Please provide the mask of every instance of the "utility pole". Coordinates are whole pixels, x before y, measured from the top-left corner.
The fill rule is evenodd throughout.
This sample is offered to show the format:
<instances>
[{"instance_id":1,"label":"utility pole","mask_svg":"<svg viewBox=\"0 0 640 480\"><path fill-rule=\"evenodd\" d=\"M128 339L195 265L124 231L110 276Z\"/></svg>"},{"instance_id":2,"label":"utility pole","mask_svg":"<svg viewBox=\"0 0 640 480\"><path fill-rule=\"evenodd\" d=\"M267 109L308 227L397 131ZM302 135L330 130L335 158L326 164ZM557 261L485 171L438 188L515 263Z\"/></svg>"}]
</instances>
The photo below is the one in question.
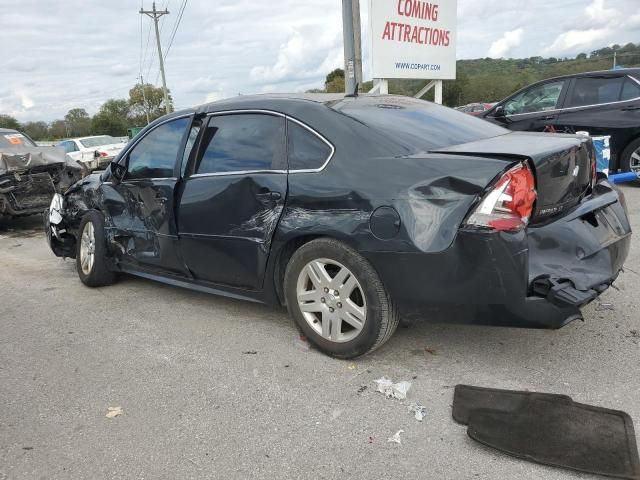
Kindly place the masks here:
<instances>
[{"instance_id":1,"label":"utility pole","mask_svg":"<svg viewBox=\"0 0 640 480\"><path fill-rule=\"evenodd\" d=\"M617 65L617 51L614 51L613 65L613 69L615 70Z\"/></svg>"},{"instance_id":2,"label":"utility pole","mask_svg":"<svg viewBox=\"0 0 640 480\"><path fill-rule=\"evenodd\" d=\"M170 14L168 10L158 11L157 12L155 2L153 2L153 7L152 11L146 11L142 9L140 10L140 14L144 14L153 19L154 23L159 59L159 63L163 86L164 99L166 112L167 114L171 113L171 108L169 103L168 88L167 90L163 56L161 47L158 23L159 19L164 15Z\"/></svg>"},{"instance_id":3,"label":"utility pole","mask_svg":"<svg viewBox=\"0 0 640 480\"><path fill-rule=\"evenodd\" d=\"M146 114L147 126L150 122L150 119L147 101L146 99L145 86L142 74L140 77L142 89L143 101L145 113Z\"/></svg>"},{"instance_id":4,"label":"utility pole","mask_svg":"<svg viewBox=\"0 0 640 480\"><path fill-rule=\"evenodd\" d=\"M356 82L358 85L360 90L362 89L363 81L362 56L361 25L360 0L352 0L352 6L354 22L354 35L355 57L355 66Z\"/></svg>"},{"instance_id":5,"label":"utility pole","mask_svg":"<svg viewBox=\"0 0 640 480\"><path fill-rule=\"evenodd\" d=\"M356 93L357 78L356 77L356 48L355 31L356 29L353 3L360 0L342 0L343 10L343 30L344 46L345 68L345 92L349 95Z\"/></svg>"}]
</instances>

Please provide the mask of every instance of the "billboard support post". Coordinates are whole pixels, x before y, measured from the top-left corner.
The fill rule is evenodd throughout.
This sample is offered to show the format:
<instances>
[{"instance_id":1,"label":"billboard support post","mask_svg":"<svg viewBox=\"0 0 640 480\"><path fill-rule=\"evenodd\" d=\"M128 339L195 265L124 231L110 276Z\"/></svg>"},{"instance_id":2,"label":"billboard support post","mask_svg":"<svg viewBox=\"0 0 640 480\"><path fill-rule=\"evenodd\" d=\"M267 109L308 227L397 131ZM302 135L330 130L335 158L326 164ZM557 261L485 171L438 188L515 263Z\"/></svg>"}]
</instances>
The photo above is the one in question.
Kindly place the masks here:
<instances>
[{"instance_id":1,"label":"billboard support post","mask_svg":"<svg viewBox=\"0 0 640 480\"><path fill-rule=\"evenodd\" d=\"M434 87L434 99L435 103L439 104L443 103L443 80L432 80L414 96L417 98L421 98L429 91Z\"/></svg>"}]
</instances>

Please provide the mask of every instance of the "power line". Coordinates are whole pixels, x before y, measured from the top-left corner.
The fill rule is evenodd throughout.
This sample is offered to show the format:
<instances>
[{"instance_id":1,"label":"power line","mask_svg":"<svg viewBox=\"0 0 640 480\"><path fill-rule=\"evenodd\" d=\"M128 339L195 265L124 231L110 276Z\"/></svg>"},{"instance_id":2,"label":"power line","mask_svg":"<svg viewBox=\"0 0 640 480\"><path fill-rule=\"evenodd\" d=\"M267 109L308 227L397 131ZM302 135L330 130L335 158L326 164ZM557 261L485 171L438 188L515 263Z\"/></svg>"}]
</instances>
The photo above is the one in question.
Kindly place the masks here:
<instances>
[{"instance_id":1,"label":"power line","mask_svg":"<svg viewBox=\"0 0 640 480\"><path fill-rule=\"evenodd\" d=\"M187 3L188 0L183 0L179 14L176 23L172 32L169 44L164 55L165 61L170 51L175 37L185 10Z\"/></svg>"},{"instance_id":2,"label":"power line","mask_svg":"<svg viewBox=\"0 0 640 480\"><path fill-rule=\"evenodd\" d=\"M166 60L170 51L175 38L176 34L181 22L188 0L184 0L180 6L178 15L171 34L170 39L168 46L165 51L163 57L166 62ZM160 72L157 73L156 79L156 83L157 83Z\"/></svg>"}]
</instances>

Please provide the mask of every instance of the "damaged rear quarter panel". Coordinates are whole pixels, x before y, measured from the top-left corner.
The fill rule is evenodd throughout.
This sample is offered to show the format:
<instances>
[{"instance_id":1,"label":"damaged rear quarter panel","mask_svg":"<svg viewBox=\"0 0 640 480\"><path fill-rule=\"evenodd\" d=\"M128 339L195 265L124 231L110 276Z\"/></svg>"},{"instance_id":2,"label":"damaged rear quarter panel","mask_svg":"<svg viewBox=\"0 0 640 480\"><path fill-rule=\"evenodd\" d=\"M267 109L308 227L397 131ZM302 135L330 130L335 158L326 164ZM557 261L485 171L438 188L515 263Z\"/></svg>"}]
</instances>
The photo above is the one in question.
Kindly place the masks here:
<instances>
[{"instance_id":1,"label":"damaged rear quarter panel","mask_svg":"<svg viewBox=\"0 0 640 480\"><path fill-rule=\"evenodd\" d=\"M289 176L289 196L279 229L284 237L321 234L335 237L363 251L438 252L446 250L452 243L464 219L473 205L491 182L513 163L508 161L479 158L424 154L419 156L391 158L378 158L363 160L355 167L337 157L323 174L323 186L319 186L315 173L295 174ZM400 228L397 237L387 240L381 240L373 235L370 228L371 213L382 206L395 208L400 218Z\"/></svg>"}]
</instances>

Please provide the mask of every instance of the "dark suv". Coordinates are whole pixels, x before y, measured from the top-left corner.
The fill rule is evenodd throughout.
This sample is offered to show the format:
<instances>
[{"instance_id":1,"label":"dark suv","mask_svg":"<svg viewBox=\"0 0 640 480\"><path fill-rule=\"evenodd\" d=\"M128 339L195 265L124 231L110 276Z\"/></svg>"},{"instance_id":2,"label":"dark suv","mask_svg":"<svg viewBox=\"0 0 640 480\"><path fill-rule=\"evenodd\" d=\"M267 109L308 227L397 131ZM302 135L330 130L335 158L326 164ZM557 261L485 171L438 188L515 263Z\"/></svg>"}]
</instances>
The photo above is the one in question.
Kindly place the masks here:
<instances>
[{"instance_id":1,"label":"dark suv","mask_svg":"<svg viewBox=\"0 0 640 480\"><path fill-rule=\"evenodd\" d=\"M513 130L524 131L542 131L564 133L574 133L578 131L588 131L592 136L611 135L611 171L640 171L640 69L620 69L608 71L585 73L549 79L534 84L520 90L480 115L480 117Z\"/></svg>"}]
</instances>

